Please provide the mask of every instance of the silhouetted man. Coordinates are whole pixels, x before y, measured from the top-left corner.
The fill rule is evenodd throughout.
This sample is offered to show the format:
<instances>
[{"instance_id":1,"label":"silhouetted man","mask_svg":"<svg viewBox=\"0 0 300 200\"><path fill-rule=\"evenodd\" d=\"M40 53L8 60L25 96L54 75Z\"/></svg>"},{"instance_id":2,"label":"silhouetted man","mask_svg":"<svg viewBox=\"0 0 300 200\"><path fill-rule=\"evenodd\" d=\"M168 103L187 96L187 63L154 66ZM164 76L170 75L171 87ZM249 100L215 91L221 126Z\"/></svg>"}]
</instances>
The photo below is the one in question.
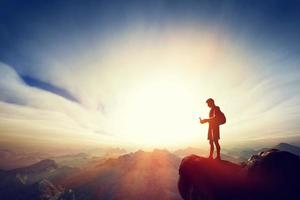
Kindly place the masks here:
<instances>
[{"instance_id":1,"label":"silhouetted man","mask_svg":"<svg viewBox=\"0 0 300 200\"><path fill-rule=\"evenodd\" d=\"M220 154L220 150L221 150L219 142L220 136L220 131L219 127L220 125L225 123L226 121L225 115L222 113L219 107L215 105L214 101L212 98L208 98L206 102L209 108L211 108L210 112L209 113L209 119L204 119L198 118L200 119L200 123L203 124L208 122L209 123L208 134L208 138L210 145L210 153L209 158L213 159L214 145L215 144L217 152L217 157L215 158L219 160L221 159Z\"/></svg>"}]
</instances>

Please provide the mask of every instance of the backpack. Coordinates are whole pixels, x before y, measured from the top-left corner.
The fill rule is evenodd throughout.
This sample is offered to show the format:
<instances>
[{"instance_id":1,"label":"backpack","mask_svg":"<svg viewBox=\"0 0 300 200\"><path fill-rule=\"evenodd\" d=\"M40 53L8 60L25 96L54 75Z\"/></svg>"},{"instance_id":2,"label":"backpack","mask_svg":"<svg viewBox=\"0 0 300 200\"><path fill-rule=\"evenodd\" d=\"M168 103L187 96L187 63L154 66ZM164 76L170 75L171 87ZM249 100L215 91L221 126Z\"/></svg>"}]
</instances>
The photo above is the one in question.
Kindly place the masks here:
<instances>
[{"instance_id":1,"label":"backpack","mask_svg":"<svg viewBox=\"0 0 300 200\"><path fill-rule=\"evenodd\" d=\"M218 125L222 125L226 123L226 118L224 113L220 110L219 111L217 117L217 121Z\"/></svg>"}]
</instances>

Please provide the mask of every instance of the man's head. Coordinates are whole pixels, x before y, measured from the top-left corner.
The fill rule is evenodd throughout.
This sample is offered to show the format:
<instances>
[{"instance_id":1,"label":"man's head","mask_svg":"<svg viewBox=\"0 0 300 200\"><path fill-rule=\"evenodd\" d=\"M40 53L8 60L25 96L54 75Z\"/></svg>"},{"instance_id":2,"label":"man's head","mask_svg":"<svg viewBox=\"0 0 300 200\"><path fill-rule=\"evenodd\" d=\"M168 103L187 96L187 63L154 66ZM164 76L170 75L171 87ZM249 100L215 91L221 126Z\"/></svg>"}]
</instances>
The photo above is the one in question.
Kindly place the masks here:
<instances>
[{"instance_id":1,"label":"man's head","mask_svg":"<svg viewBox=\"0 0 300 200\"><path fill-rule=\"evenodd\" d=\"M210 107L211 108L215 106L214 100L211 98L210 98L206 100L206 102L209 108Z\"/></svg>"}]
</instances>

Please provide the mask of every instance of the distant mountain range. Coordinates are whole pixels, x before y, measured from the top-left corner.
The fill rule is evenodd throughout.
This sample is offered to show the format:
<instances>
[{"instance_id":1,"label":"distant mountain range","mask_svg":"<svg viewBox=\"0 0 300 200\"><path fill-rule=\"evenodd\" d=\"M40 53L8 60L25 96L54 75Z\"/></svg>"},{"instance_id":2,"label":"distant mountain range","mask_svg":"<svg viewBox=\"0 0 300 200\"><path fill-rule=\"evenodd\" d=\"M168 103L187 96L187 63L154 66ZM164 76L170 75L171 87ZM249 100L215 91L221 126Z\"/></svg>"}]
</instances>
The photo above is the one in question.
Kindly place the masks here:
<instances>
[{"instance_id":1,"label":"distant mountain range","mask_svg":"<svg viewBox=\"0 0 300 200\"><path fill-rule=\"evenodd\" d=\"M75 159L74 163L81 162L87 156L84 154L77 154L70 156L66 156L56 157L57 161L50 159L42 160L32 165L11 170L0 170L0 199L19 200L36 200L40 199L47 200L85 200L89 199L114 200L121 200L125 199L136 200L144 199L167 200L177 200L181 199L177 190L178 171L182 156L186 154L196 154L201 151L195 148L187 148L172 153L166 150L155 150L151 152L139 151L122 155L118 157L102 159L100 158L90 160L78 167L63 166L64 161L68 164L73 163L72 159ZM284 143L280 143L274 147L280 150L290 152L299 155L300 149L299 147ZM256 154L257 150L248 149L238 155L237 150L231 152L227 151L223 156L226 161L228 157L235 159L236 156L244 156L253 152L249 157Z\"/></svg>"},{"instance_id":2,"label":"distant mountain range","mask_svg":"<svg viewBox=\"0 0 300 200\"><path fill-rule=\"evenodd\" d=\"M47 159L48 160L43 160L35 164L25 167L12 170L4 171L5 170L0 171L0 199L7 199L11 200L16 199L24 200L29 199L50 199L55 197L53 196L61 196L65 190L61 186L55 185L54 186L52 182L61 177L64 177L71 173L75 173L76 169L64 166L65 167L59 167L55 161ZM41 196L47 196L50 198L41 198Z\"/></svg>"},{"instance_id":3,"label":"distant mountain range","mask_svg":"<svg viewBox=\"0 0 300 200\"><path fill-rule=\"evenodd\" d=\"M174 154L180 157L182 157L193 154L202 155L204 156L205 155L208 153L208 150L205 150L200 148L190 147L186 147L188 148L179 149L175 151L173 151Z\"/></svg>"},{"instance_id":4,"label":"distant mountain range","mask_svg":"<svg viewBox=\"0 0 300 200\"><path fill-rule=\"evenodd\" d=\"M19 167L33 164L40 161L41 160L38 156L25 154L17 153L13 151L6 149L0 149L0 156L1 160L0 165L0 169L11 169Z\"/></svg>"},{"instance_id":5,"label":"distant mountain range","mask_svg":"<svg viewBox=\"0 0 300 200\"><path fill-rule=\"evenodd\" d=\"M272 148L277 149L278 149L282 151L287 151L297 155L300 156L300 147L296 146L286 143L281 143L277 145Z\"/></svg>"},{"instance_id":6,"label":"distant mountain range","mask_svg":"<svg viewBox=\"0 0 300 200\"><path fill-rule=\"evenodd\" d=\"M300 156L300 147L286 143L280 143L272 147L258 149L246 148L238 148L226 149L224 154L226 155L230 155L230 156L235 158L237 162L238 161L241 162L245 161L253 155L254 155L260 152L267 151L271 149L277 149L283 151L287 151L289 152L297 155ZM227 159L233 162L235 162L235 160L229 159Z\"/></svg>"},{"instance_id":7,"label":"distant mountain range","mask_svg":"<svg viewBox=\"0 0 300 200\"><path fill-rule=\"evenodd\" d=\"M20 152L15 152L11 150L5 149L0 149L0 158L2 159L0 163L0 169L8 170L22 167L30 165L38 162L45 159L50 159L55 161L58 165L63 166L75 167L79 167L93 161L106 160L104 159L110 158L117 157L126 153L126 150L119 148L99 148L97 149L92 149L84 153L66 153L59 155L52 155L55 153L49 154L45 154L38 152L28 153Z\"/></svg>"},{"instance_id":8,"label":"distant mountain range","mask_svg":"<svg viewBox=\"0 0 300 200\"><path fill-rule=\"evenodd\" d=\"M124 199L136 200L143 199L159 199L179 200L180 198L177 189L178 167L181 159L165 150L155 150L151 152L138 151L134 153L127 154L115 159L109 159L105 162L98 165L88 166L77 173L58 182L55 183L61 185L67 188L71 188L77 194L84 194L89 197L86 199L109 199L113 200Z\"/></svg>"},{"instance_id":9,"label":"distant mountain range","mask_svg":"<svg viewBox=\"0 0 300 200\"><path fill-rule=\"evenodd\" d=\"M192 154L199 155L206 157L208 156L209 150L210 149L203 150L205 149L191 147L187 147L187 148L177 150L173 152L173 153L181 158ZM236 157L230 155L229 153L225 152L223 153L222 151L221 156L222 158L226 160L228 160L232 162L239 163L237 162L245 161L243 160L236 156Z\"/></svg>"},{"instance_id":10,"label":"distant mountain range","mask_svg":"<svg viewBox=\"0 0 300 200\"><path fill-rule=\"evenodd\" d=\"M67 200L76 199L80 200L87 199L108 199L112 200L123 199L140 200L138 199L177 200L181 199L177 191L178 167L181 159L175 155L165 150L155 150L151 152L138 151L115 158L108 159L104 162L92 162L81 168L61 167L53 160L44 160L30 166L7 171L0 171L0 199L32 199L30 200L39 199L63 199Z\"/></svg>"}]
</instances>

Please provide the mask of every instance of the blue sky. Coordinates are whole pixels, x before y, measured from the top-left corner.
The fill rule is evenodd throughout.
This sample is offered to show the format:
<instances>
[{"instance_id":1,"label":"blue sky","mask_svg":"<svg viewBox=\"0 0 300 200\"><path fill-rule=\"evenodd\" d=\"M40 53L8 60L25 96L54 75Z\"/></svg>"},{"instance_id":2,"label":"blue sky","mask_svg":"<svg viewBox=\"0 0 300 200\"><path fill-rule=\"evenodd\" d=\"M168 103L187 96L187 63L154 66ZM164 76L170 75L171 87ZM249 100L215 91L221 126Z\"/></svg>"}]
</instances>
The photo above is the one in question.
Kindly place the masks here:
<instances>
[{"instance_id":1,"label":"blue sky","mask_svg":"<svg viewBox=\"0 0 300 200\"><path fill-rule=\"evenodd\" d=\"M220 104L228 114L229 124L224 128L225 142L285 140L283 141L299 141L300 134L298 122L300 117L299 101L300 64L300 1L233 1L193 1L171 0L149 1L81 1L0 1L0 80L1 125L2 143L18 145L29 143L34 138L36 144L41 144L48 141L49 145L58 141L62 146L67 139L69 144L110 145L153 147L156 143L160 147L170 147L178 141L183 141L181 145L198 145L194 140L205 141L205 133L198 137L196 133L205 132L206 127L200 128L192 119L203 113L207 113L204 102L207 97L216 97ZM177 109L181 117L174 117L168 122L168 115ZM141 114L148 116L139 126L135 124ZM191 131L191 135L184 138L180 133L185 130ZM169 137L175 132L177 139L169 141ZM174 122L181 125L173 129L169 128ZM146 131L149 125L156 127ZM160 137L161 133L166 133L165 137ZM183 97L181 101L172 101ZM153 120L159 114L159 119ZM150 95L147 99L141 98ZM186 104L191 105L185 109Z\"/></svg>"}]
</instances>

